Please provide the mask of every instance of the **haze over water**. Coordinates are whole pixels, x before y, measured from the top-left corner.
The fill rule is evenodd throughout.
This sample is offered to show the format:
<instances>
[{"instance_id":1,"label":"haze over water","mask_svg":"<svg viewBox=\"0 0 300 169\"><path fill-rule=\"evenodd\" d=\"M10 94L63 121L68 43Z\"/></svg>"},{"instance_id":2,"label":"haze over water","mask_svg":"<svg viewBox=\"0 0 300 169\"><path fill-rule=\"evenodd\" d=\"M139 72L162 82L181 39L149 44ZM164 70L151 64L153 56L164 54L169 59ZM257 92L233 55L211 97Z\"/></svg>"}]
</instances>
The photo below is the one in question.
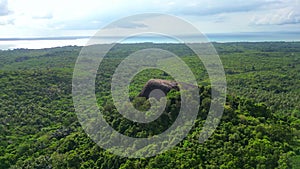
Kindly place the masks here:
<instances>
[{"instance_id":1,"label":"haze over water","mask_svg":"<svg viewBox=\"0 0 300 169\"><path fill-rule=\"evenodd\" d=\"M88 36L84 36L80 37L66 37L44 38L0 38L0 50L19 49L17 48L37 49L57 47L68 46L84 46L88 42L89 38ZM205 34L210 42L218 42L222 43L229 42L254 42L277 41L289 41L287 42L296 41L300 41L300 33L296 32L285 32L271 33L260 32L256 33L235 33L229 34L231 33L215 34ZM157 37L140 37L136 38L130 38L123 42L126 43L141 43L145 42L162 43L178 43L178 41Z\"/></svg>"}]
</instances>

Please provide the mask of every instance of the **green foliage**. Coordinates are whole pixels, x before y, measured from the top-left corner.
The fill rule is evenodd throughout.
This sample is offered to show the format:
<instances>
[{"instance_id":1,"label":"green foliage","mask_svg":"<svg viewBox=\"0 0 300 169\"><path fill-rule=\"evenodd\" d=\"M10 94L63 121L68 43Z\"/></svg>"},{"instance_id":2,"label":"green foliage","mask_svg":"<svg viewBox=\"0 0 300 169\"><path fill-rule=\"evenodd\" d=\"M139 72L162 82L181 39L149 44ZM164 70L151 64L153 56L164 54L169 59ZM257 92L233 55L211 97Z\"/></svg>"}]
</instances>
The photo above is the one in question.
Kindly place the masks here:
<instances>
[{"instance_id":1,"label":"green foliage","mask_svg":"<svg viewBox=\"0 0 300 169\"><path fill-rule=\"evenodd\" d=\"M246 168L295 168L299 167L300 143L300 109L299 104L300 80L300 43L279 43L237 43L215 44L225 68L228 84L228 94L224 113L218 128L208 140L202 144L197 141L207 115L211 101L211 91L209 79L204 67L192 51L182 44L155 44L149 43L116 45L103 61L99 68L96 80L96 88L97 102L104 113L105 119L115 130L132 137L150 137L160 133L170 127L176 118L180 107L180 95L178 91L173 90L167 94L167 106L163 114L156 120L148 124L135 123L121 116L114 107L110 93L110 82L115 69L125 56L137 50L153 47L169 50L179 55L192 70L199 84L200 93L200 108L195 125L186 138L175 147L170 150L151 158L141 159L134 159L122 158L109 153L99 147L86 135L78 122L73 106L71 94L72 88L72 70L81 47L69 47L35 50L22 49L7 51L0 51L0 168L120 168L124 169L153 168ZM152 78L173 79L165 72L154 69L150 71L142 71L133 79L129 88L131 101L137 109L145 111L151 106L145 98L136 97L139 92L147 81Z\"/></svg>"}]
</instances>

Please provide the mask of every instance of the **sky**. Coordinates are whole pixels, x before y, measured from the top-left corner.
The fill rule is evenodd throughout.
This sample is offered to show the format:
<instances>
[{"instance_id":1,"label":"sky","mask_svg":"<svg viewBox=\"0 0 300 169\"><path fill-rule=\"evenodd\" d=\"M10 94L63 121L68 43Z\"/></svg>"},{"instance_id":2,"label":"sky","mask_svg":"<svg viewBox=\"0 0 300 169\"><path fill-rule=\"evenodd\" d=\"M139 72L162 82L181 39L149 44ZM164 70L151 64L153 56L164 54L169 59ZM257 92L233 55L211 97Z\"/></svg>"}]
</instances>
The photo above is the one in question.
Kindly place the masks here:
<instances>
[{"instance_id":1,"label":"sky","mask_svg":"<svg viewBox=\"0 0 300 169\"><path fill-rule=\"evenodd\" d=\"M276 32L293 33L298 34L300 26L300 0L198 0L132 0L128 1L122 0L25 0L0 0L0 39L7 38L22 38L45 37L78 36L92 36L99 30L111 22L126 16L143 13L160 13L173 15L186 20L196 26L199 30L205 34L222 34L256 32Z\"/></svg>"}]
</instances>

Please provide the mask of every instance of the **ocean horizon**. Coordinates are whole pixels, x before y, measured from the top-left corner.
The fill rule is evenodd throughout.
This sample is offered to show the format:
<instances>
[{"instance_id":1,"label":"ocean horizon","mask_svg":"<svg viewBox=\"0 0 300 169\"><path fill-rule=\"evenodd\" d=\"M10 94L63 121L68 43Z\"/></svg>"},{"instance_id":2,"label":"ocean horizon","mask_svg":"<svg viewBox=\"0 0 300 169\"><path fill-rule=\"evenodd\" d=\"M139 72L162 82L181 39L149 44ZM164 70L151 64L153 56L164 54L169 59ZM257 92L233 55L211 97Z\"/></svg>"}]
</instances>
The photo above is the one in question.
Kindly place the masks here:
<instances>
[{"instance_id":1,"label":"ocean horizon","mask_svg":"<svg viewBox=\"0 0 300 169\"><path fill-rule=\"evenodd\" d=\"M18 38L0 38L0 50L25 49L38 49L58 47L69 46L85 46L88 42L91 36L68 36L66 37L63 36L59 37L40 37ZM250 32L248 33L226 33L204 34L207 38L208 42L228 43L231 42L300 42L300 32ZM128 38L120 43L142 43L146 42L161 43L182 43L176 40L169 38L163 38L155 36L139 36L141 37ZM113 41L114 37L110 37L109 41Z\"/></svg>"}]
</instances>

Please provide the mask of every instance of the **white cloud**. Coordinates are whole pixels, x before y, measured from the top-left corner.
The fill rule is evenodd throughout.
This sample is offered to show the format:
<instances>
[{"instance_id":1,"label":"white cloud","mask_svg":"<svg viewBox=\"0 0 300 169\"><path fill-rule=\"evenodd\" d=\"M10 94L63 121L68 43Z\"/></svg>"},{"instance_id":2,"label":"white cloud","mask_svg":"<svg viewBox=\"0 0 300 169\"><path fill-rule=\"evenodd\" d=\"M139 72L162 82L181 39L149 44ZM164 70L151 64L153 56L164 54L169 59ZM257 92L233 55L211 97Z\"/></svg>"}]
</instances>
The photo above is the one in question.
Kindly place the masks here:
<instances>
[{"instance_id":1,"label":"white cloud","mask_svg":"<svg viewBox=\"0 0 300 169\"><path fill-rule=\"evenodd\" d=\"M187 4L185 1L181 1L181 8L175 8L170 11L173 12L181 14L196 15L200 16L211 15L229 13L235 13L242 12L255 11L260 10L266 6L273 5L279 3L279 1L277 0L252 0L248 1L240 0L215 1L197 0L199 1L193 0L195 1L189 1Z\"/></svg>"},{"instance_id":2,"label":"white cloud","mask_svg":"<svg viewBox=\"0 0 300 169\"><path fill-rule=\"evenodd\" d=\"M0 0L0 16L7 15L11 12L8 10L8 4L7 0Z\"/></svg>"},{"instance_id":3,"label":"white cloud","mask_svg":"<svg viewBox=\"0 0 300 169\"><path fill-rule=\"evenodd\" d=\"M14 23L14 19L5 19L7 18L4 19L0 18L0 26L11 25L15 24Z\"/></svg>"},{"instance_id":4,"label":"white cloud","mask_svg":"<svg viewBox=\"0 0 300 169\"><path fill-rule=\"evenodd\" d=\"M258 25L275 25L294 24L299 24L300 22L300 10L299 12L300 6L296 7L286 7L281 9L275 10L265 15L261 16L256 16L253 20L254 23Z\"/></svg>"},{"instance_id":5,"label":"white cloud","mask_svg":"<svg viewBox=\"0 0 300 169\"><path fill-rule=\"evenodd\" d=\"M45 13L40 13L32 16L32 19L52 19L53 18L53 14L49 12L43 12Z\"/></svg>"},{"instance_id":6,"label":"white cloud","mask_svg":"<svg viewBox=\"0 0 300 169\"><path fill-rule=\"evenodd\" d=\"M256 13L253 18L251 23L257 25L279 25L296 24L300 24L300 13L299 8L300 10L300 5L299 0L284 0L286 1L281 1L280 5L275 5L271 7L273 8L266 8L264 12Z\"/></svg>"},{"instance_id":7,"label":"white cloud","mask_svg":"<svg viewBox=\"0 0 300 169\"><path fill-rule=\"evenodd\" d=\"M129 1L119 0L88 0L84 1L80 0L16 0L10 1L4 0L0 0L0 37L8 37L53 36L84 35L91 35L97 30L113 21L122 17L140 13L160 13L173 14L189 21L204 32L243 32L277 30L289 31L292 29L297 29L300 14L297 9L300 7L295 5L296 0L251 0L247 1L241 0L212 1L206 0L167 0L163 1L159 0L133 0ZM124 27L132 28L143 27L143 25L139 25L135 23L124 23ZM294 23L295 27L284 27L281 25ZM267 25L272 24L272 29Z\"/></svg>"}]
</instances>

